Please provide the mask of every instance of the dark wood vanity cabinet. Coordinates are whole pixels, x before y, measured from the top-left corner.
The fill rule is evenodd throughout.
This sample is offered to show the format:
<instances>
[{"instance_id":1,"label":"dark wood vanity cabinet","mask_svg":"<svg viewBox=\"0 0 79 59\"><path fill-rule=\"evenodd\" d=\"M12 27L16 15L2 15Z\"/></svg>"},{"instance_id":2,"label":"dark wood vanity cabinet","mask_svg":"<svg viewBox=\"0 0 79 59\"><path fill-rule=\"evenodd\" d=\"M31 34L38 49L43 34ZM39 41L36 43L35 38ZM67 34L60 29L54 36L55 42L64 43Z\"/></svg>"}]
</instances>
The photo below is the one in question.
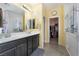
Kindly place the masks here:
<instances>
[{"instance_id":1,"label":"dark wood vanity cabinet","mask_svg":"<svg viewBox=\"0 0 79 59\"><path fill-rule=\"evenodd\" d=\"M27 47L28 45L27 49L28 47L27 54L28 56L31 55L32 51L32 36L30 37L28 37Z\"/></svg>"},{"instance_id":2,"label":"dark wood vanity cabinet","mask_svg":"<svg viewBox=\"0 0 79 59\"><path fill-rule=\"evenodd\" d=\"M19 39L5 43L0 44L0 56L30 56L36 49L37 47L38 49L39 43L39 35L34 35L32 36L31 36L24 38Z\"/></svg>"},{"instance_id":3,"label":"dark wood vanity cabinet","mask_svg":"<svg viewBox=\"0 0 79 59\"><path fill-rule=\"evenodd\" d=\"M39 35L36 35L32 37L33 41L32 44L33 42L33 51L37 49L35 48L38 48L39 44Z\"/></svg>"},{"instance_id":4,"label":"dark wood vanity cabinet","mask_svg":"<svg viewBox=\"0 0 79 59\"><path fill-rule=\"evenodd\" d=\"M0 56L15 56L15 48L14 48L7 50L1 53Z\"/></svg>"},{"instance_id":5,"label":"dark wood vanity cabinet","mask_svg":"<svg viewBox=\"0 0 79 59\"><path fill-rule=\"evenodd\" d=\"M20 45L16 47L15 52L15 56L27 56L27 48L26 44L20 44Z\"/></svg>"},{"instance_id":6,"label":"dark wood vanity cabinet","mask_svg":"<svg viewBox=\"0 0 79 59\"><path fill-rule=\"evenodd\" d=\"M20 39L17 41L17 45L15 51L15 56L27 56L27 39L23 38L25 39Z\"/></svg>"},{"instance_id":7,"label":"dark wood vanity cabinet","mask_svg":"<svg viewBox=\"0 0 79 59\"><path fill-rule=\"evenodd\" d=\"M32 52L33 52L38 48L39 44L39 35L33 35L35 36L28 37L28 56L32 54Z\"/></svg>"}]
</instances>

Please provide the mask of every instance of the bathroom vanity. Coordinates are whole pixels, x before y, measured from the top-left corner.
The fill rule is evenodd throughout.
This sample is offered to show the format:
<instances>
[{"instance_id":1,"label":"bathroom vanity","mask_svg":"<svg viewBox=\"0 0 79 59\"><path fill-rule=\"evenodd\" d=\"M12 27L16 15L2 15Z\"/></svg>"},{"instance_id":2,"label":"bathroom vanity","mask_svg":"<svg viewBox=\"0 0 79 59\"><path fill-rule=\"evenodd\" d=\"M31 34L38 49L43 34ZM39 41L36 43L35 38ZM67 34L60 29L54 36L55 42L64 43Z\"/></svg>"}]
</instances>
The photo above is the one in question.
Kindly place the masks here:
<instances>
[{"instance_id":1,"label":"bathroom vanity","mask_svg":"<svg viewBox=\"0 0 79 59\"><path fill-rule=\"evenodd\" d=\"M24 32L19 32L21 33L13 33L12 32L11 37L0 39L0 56L29 56L38 48L39 44L39 32L32 32L28 33Z\"/></svg>"},{"instance_id":2,"label":"bathroom vanity","mask_svg":"<svg viewBox=\"0 0 79 59\"><path fill-rule=\"evenodd\" d=\"M29 56L30 55L38 48L39 44L39 36L40 32L38 31L34 31L28 32L30 31L25 32L21 32L23 31L23 25L22 27L23 22L22 24L23 17L25 13L24 9L21 8L13 4L5 3L1 4L0 5L0 13L1 11L0 15L1 19L0 17L0 27L3 28L3 31L1 30L2 31L0 35L0 56ZM35 22L33 25L33 20L31 23L33 26L31 26L31 29L35 29L35 26L34 28L35 24L34 26ZM30 30L29 27L28 30Z\"/></svg>"}]
</instances>

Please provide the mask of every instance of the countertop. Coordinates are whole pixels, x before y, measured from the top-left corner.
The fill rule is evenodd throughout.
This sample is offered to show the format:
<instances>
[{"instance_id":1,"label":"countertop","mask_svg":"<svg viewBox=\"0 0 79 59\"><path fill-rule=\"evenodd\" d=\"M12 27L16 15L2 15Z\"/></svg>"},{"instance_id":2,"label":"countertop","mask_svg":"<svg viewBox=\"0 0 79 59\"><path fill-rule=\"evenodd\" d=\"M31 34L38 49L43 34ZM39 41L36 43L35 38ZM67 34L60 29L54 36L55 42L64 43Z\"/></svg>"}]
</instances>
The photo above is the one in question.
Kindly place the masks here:
<instances>
[{"instance_id":1,"label":"countertop","mask_svg":"<svg viewBox=\"0 0 79 59\"><path fill-rule=\"evenodd\" d=\"M3 43L4 43L15 40L22 38L27 37L38 34L40 34L40 31L32 31L30 32L21 32L15 33L11 33L11 36L7 38L4 38L0 39L0 44Z\"/></svg>"}]
</instances>

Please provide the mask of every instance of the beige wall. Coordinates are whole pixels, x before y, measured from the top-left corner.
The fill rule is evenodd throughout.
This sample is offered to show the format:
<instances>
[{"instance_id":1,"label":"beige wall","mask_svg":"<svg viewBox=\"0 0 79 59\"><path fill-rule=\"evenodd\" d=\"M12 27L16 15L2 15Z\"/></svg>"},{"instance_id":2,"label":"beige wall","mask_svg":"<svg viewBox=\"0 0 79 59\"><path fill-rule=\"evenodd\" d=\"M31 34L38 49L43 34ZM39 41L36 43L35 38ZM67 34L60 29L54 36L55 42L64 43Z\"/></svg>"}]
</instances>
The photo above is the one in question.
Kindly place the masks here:
<instances>
[{"instance_id":1,"label":"beige wall","mask_svg":"<svg viewBox=\"0 0 79 59\"><path fill-rule=\"evenodd\" d=\"M57 11L57 15L55 16L58 16L60 18L59 21L59 28L60 26L59 35L59 43L58 41L59 45L65 46L65 42L64 29L64 6L62 5L59 6L55 8L54 7L53 9L51 5L50 7L52 8L49 9L48 9L45 7L43 7L43 12L44 10L43 14L44 13L43 15L46 17L46 21L45 24L46 22L45 26L46 24L45 28L46 30L45 31L45 35L46 39L45 37L45 42L49 43L47 42L49 42L48 37L49 37L48 34L49 34L48 29L48 19L49 17L53 17L51 13L52 10L56 10ZM46 9L47 9L47 10L46 11Z\"/></svg>"}]
</instances>

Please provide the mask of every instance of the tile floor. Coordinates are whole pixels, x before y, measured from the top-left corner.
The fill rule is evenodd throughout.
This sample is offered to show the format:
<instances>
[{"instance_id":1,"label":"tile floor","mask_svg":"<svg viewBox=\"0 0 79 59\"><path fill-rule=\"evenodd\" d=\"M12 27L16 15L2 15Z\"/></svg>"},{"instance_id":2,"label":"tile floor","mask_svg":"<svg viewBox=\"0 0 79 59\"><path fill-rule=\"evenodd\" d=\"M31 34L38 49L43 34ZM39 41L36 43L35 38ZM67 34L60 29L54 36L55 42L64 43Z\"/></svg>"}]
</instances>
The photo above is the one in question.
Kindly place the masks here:
<instances>
[{"instance_id":1,"label":"tile floor","mask_svg":"<svg viewBox=\"0 0 79 59\"><path fill-rule=\"evenodd\" d=\"M55 39L52 39L49 44L45 44L45 49L44 47L45 53L44 51L44 56L69 56L69 55L66 49L64 48L66 47L60 46L58 45L56 37Z\"/></svg>"},{"instance_id":2,"label":"tile floor","mask_svg":"<svg viewBox=\"0 0 79 59\"><path fill-rule=\"evenodd\" d=\"M58 45L56 40L54 39L49 42L51 43L46 43L45 46L44 51L43 49L39 49L39 48L31 55L33 56L69 56L69 55L66 49L64 48L66 47L60 46Z\"/></svg>"}]
</instances>

